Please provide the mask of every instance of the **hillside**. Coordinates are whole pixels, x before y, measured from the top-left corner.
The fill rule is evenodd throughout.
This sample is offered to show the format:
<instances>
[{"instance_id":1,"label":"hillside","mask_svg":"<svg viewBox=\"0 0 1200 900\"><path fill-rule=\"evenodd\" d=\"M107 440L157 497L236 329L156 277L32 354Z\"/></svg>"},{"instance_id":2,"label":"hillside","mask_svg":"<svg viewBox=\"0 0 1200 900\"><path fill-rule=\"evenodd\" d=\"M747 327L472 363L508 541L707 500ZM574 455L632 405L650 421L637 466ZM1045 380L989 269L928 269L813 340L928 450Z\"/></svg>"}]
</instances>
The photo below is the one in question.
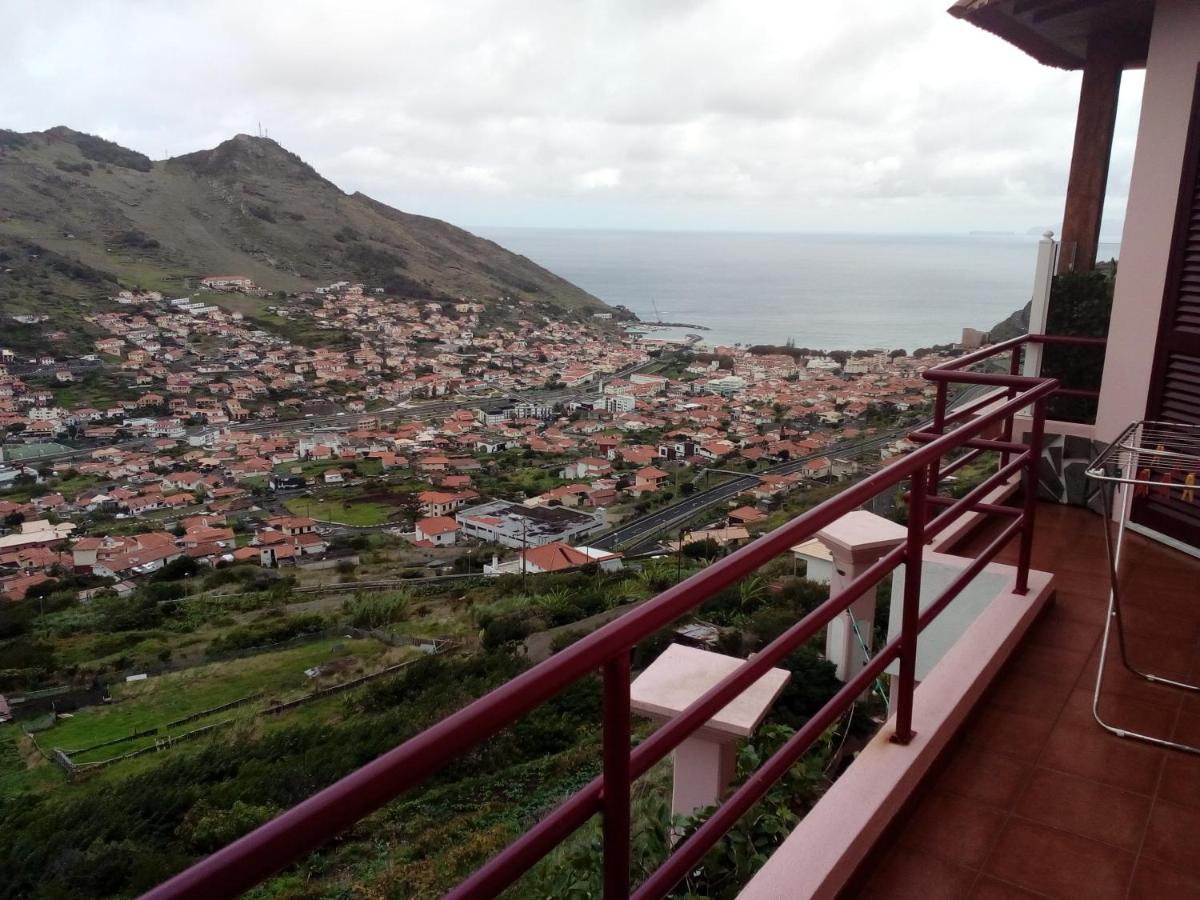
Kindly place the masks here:
<instances>
[{"instance_id":1,"label":"hillside","mask_svg":"<svg viewBox=\"0 0 1200 900\"><path fill-rule=\"evenodd\" d=\"M0 325L0 344L24 357L47 351L69 355L90 352L90 338L101 336L82 319L86 311L107 309L113 306L108 299L121 288L115 277L25 239L12 237L0 231L0 310L5 316L48 317L44 322L22 322L6 317Z\"/></svg>"},{"instance_id":2,"label":"hillside","mask_svg":"<svg viewBox=\"0 0 1200 900\"><path fill-rule=\"evenodd\" d=\"M533 301L560 317L607 308L600 300L524 258L445 222L396 210L360 193L347 194L271 139L237 135L214 148L159 161L99 138L61 127L34 133L0 132L0 238L22 239L26 247L39 246L126 286L182 293L207 274L245 274L270 291L296 291L343 279L357 280L399 296L418 298L474 297L495 307L505 297ZM95 291L93 285L67 290L70 297Z\"/></svg>"},{"instance_id":3,"label":"hillside","mask_svg":"<svg viewBox=\"0 0 1200 900\"><path fill-rule=\"evenodd\" d=\"M988 332L991 342L996 343L1027 333L1030 319L1031 303L1026 303L1024 307L1015 311L1002 321L995 324Z\"/></svg>"}]
</instances>

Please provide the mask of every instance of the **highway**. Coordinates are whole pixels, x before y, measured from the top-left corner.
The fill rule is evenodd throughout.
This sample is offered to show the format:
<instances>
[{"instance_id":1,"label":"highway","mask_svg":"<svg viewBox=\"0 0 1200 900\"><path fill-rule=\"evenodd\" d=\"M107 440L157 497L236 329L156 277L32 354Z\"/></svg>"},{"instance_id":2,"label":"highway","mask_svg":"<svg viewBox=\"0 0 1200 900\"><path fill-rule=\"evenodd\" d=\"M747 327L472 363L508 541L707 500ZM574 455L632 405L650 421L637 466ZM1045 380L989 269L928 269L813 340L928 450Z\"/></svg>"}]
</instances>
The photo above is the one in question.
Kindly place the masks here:
<instances>
[{"instance_id":1,"label":"highway","mask_svg":"<svg viewBox=\"0 0 1200 900\"><path fill-rule=\"evenodd\" d=\"M698 492L686 499L623 525L588 543L597 548L611 551L621 547L632 549L672 526L682 524L706 509L728 500L754 487L763 474L790 474L800 469L805 462L824 456L843 457L879 449L911 432L931 424L931 419L917 425L895 430L879 437L850 444L834 445L816 453L785 462ZM989 387L973 386L962 392L950 402L949 407L953 408L977 398Z\"/></svg>"},{"instance_id":2,"label":"highway","mask_svg":"<svg viewBox=\"0 0 1200 900\"><path fill-rule=\"evenodd\" d=\"M697 493L677 503L627 523L588 544L602 549L611 550L624 545L632 547L675 524L684 522L698 513L751 489L759 483L762 474L791 474L801 469L805 462L824 456L847 456L881 448L914 429L906 428L871 440L833 446L822 451L762 469L754 474L732 479Z\"/></svg>"}]
</instances>

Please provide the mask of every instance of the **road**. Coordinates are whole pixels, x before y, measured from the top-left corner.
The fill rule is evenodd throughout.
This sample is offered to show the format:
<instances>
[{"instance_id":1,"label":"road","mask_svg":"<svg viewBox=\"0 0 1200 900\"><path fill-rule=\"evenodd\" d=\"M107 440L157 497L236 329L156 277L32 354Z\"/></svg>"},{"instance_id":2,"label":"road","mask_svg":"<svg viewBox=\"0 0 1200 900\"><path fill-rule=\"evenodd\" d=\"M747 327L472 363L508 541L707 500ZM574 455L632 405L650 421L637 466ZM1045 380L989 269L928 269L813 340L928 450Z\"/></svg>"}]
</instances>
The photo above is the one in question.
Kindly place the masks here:
<instances>
[{"instance_id":1,"label":"road","mask_svg":"<svg viewBox=\"0 0 1200 900\"><path fill-rule=\"evenodd\" d=\"M682 523L698 513L749 490L759 483L761 474L791 474L801 469L806 462L824 456L839 456L852 455L884 447L912 429L907 428L871 440L831 447L822 452L808 455L763 469L753 475L736 478L695 494L677 503L652 513L620 527L589 544L605 550L612 550L623 545L636 546L640 539L648 538L676 523Z\"/></svg>"},{"instance_id":2,"label":"road","mask_svg":"<svg viewBox=\"0 0 1200 900\"><path fill-rule=\"evenodd\" d=\"M790 474L800 469L805 462L824 456L847 456L878 449L913 431L925 427L931 419L918 425L896 430L872 439L851 444L836 445L815 453L779 464L740 478L736 478L695 494L681 501L621 526L589 543L591 546L610 551L622 546L633 548L673 525L685 522L706 509L733 498L756 485L763 474ZM974 386L962 392L950 402L950 409L969 402L982 394L988 387Z\"/></svg>"}]
</instances>

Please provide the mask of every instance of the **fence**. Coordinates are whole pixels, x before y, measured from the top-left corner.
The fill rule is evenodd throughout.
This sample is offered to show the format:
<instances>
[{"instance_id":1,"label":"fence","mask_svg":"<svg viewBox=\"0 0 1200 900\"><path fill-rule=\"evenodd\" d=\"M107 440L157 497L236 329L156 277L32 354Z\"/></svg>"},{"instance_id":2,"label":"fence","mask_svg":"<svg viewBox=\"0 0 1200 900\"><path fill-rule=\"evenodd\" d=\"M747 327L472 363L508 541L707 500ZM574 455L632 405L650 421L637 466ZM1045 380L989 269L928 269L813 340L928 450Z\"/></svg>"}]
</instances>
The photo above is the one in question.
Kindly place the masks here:
<instances>
[{"instance_id":1,"label":"fence","mask_svg":"<svg viewBox=\"0 0 1200 900\"><path fill-rule=\"evenodd\" d=\"M261 692L196 712L165 724L74 750L53 748L48 755L38 747L44 756L62 767L70 777L106 767L120 761L170 749L177 743L188 741L228 726L237 720L232 718L209 724L182 734L161 734L172 728L247 704L263 696ZM255 717L276 715L317 700L350 690L399 671L416 663L419 659L411 659L344 682L313 691L295 699L271 705L255 713ZM76 763L72 757L98 749L149 736L156 736L154 744L101 760L85 763ZM388 637L401 637L404 645L429 647L432 654L447 652L456 644L448 639L414 638L407 636L394 636L351 628L361 636L373 636L385 641Z\"/></svg>"},{"instance_id":2,"label":"fence","mask_svg":"<svg viewBox=\"0 0 1200 900\"><path fill-rule=\"evenodd\" d=\"M121 761L171 749L175 744L192 740L228 726L237 720L227 719L177 735L168 735L161 739L156 739L154 744L112 757L97 761L79 764L75 763L65 751L56 748L52 751L69 775L73 777L81 773L96 771Z\"/></svg>"},{"instance_id":3,"label":"fence","mask_svg":"<svg viewBox=\"0 0 1200 900\"><path fill-rule=\"evenodd\" d=\"M261 715L274 715L331 695L347 691L382 677L397 672L414 664L420 660L412 659L359 677L352 680L314 691L307 695L269 707L262 711ZM435 653L444 652L452 646L451 642L442 642L442 649L433 651Z\"/></svg>"}]
</instances>

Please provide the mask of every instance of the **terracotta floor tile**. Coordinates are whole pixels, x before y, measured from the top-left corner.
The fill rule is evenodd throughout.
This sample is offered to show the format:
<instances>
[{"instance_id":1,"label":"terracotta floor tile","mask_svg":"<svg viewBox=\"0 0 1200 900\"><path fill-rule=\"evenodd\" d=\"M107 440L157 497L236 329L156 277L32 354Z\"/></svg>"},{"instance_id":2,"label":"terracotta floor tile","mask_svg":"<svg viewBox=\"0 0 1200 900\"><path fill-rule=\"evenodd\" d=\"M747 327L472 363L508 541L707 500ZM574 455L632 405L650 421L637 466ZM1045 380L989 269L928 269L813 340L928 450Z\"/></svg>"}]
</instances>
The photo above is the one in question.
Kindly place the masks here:
<instances>
[{"instance_id":1,"label":"terracotta floor tile","mask_svg":"<svg viewBox=\"0 0 1200 900\"><path fill-rule=\"evenodd\" d=\"M881 865L873 872L858 896L875 900L955 900L966 897L976 874L973 870L930 856L906 850L896 850L888 855Z\"/></svg>"},{"instance_id":2,"label":"terracotta floor tile","mask_svg":"<svg viewBox=\"0 0 1200 900\"><path fill-rule=\"evenodd\" d=\"M1060 585L1056 589L1053 608L1066 618L1081 623L1092 625L1099 630L1103 627L1106 611L1101 600L1101 589L1091 590L1069 589Z\"/></svg>"},{"instance_id":3,"label":"terracotta floor tile","mask_svg":"<svg viewBox=\"0 0 1200 900\"><path fill-rule=\"evenodd\" d=\"M1142 860L1153 859L1167 863L1191 875L1200 877L1200 855L1197 851L1197 838L1200 833L1200 809L1186 807L1160 799L1155 804L1151 813L1142 853Z\"/></svg>"},{"instance_id":4,"label":"terracotta floor tile","mask_svg":"<svg viewBox=\"0 0 1200 900\"><path fill-rule=\"evenodd\" d=\"M1134 856L1104 844L1015 818L1005 828L985 867L986 873L1050 897L1074 900L1112 900L1123 896L1133 868Z\"/></svg>"},{"instance_id":5,"label":"terracotta floor tile","mask_svg":"<svg viewBox=\"0 0 1200 900\"><path fill-rule=\"evenodd\" d=\"M1101 783L1044 769L1036 769L1015 810L1018 815L1070 833L1109 844L1131 852L1138 849L1150 812L1151 801L1149 797L1130 793Z\"/></svg>"},{"instance_id":6,"label":"terracotta floor tile","mask_svg":"<svg viewBox=\"0 0 1200 900\"><path fill-rule=\"evenodd\" d=\"M1100 519L1077 509L1040 506L1033 566L1055 573L1055 601L1033 626L964 727L962 735L907 822L878 854L900 878L888 889L880 872L867 896L968 896L990 900L1045 898L1200 899L1200 758L1111 735L1094 722L1090 708L1109 591ZM1123 580L1130 651L1135 663L1181 680L1200 679L1200 562L1130 534ZM1190 694L1145 681L1123 668L1111 642L1101 714L1116 726L1200 744L1200 693ZM993 841L977 877L964 888L963 872L976 866L989 836ZM1015 563L1017 546L1010 542L997 561ZM986 531L973 540L975 551L988 543ZM903 842L903 855L890 852Z\"/></svg>"},{"instance_id":7,"label":"terracotta floor tile","mask_svg":"<svg viewBox=\"0 0 1200 900\"><path fill-rule=\"evenodd\" d=\"M969 896L969 900L1042 900L1046 895L1027 890L991 877L984 876L977 881Z\"/></svg>"},{"instance_id":8,"label":"terracotta floor tile","mask_svg":"<svg viewBox=\"0 0 1200 900\"><path fill-rule=\"evenodd\" d=\"M1119 694L1140 702L1155 703L1162 705L1177 704L1182 696L1179 690L1162 685L1149 682L1125 667L1120 658L1116 638L1112 635L1105 664L1104 689L1108 693ZM1101 647L1097 646L1086 666L1084 676L1079 683L1079 687L1090 687L1094 685ZM1131 663L1135 665L1145 665L1153 660L1131 655Z\"/></svg>"},{"instance_id":9,"label":"terracotta floor tile","mask_svg":"<svg viewBox=\"0 0 1200 900\"><path fill-rule=\"evenodd\" d=\"M1083 650L1073 650L1029 644L1021 644L1003 671L1042 679L1060 684L1074 685L1089 664L1090 652Z\"/></svg>"},{"instance_id":10,"label":"terracotta floor tile","mask_svg":"<svg viewBox=\"0 0 1200 900\"><path fill-rule=\"evenodd\" d=\"M935 791L959 795L995 807L1007 809L1014 804L1032 773L1032 767L1008 756L975 747L963 747L956 752L934 784Z\"/></svg>"},{"instance_id":11,"label":"terracotta floor tile","mask_svg":"<svg viewBox=\"0 0 1200 900\"><path fill-rule=\"evenodd\" d=\"M1052 720L1014 712L986 705L975 714L964 735L964 741L967 745L1013 756L1027 763L1034 763L1046 744L1054 724Z\"/></svg>"},{"instance_id":12,"label":"terracotta floor tile","mask_svg":"<svg viewBox=\"0 0 1200 900\"><path fill-rule=\"evenodd\" d=\"M1058 718L1072 692L1070 684L1005 672L988 691L984 698L984 703L990 706L1026 715L1053 720Z\"/></svg>"},{"instance_id":13,"label":"terracotta floor tile","mask_svg":"<svg viewBox=\"0 0 1200 900\"><path fill-rule=\"evenodd\" d=\"M1174 751L1164 751L1165 761L1157 796L1169 802L1194 809L1200 809L1200 755ZM1200 716L1184 712L1179 717L1178 723L1171 734L1172 739L1195 746L1200 746Z\"/></svg>"},{"instance_id":14,"label":"terracotta floor tile","mask_svg":"<svg viewBox=\"0 0 1200 900\"><path fill-rule=\"evenodd\" d=\"M1195 649L1195 641L1179 634L1169 639L1161 635L1150 636L1126 631L1126 647L1131 665L1145 673L1158 675L1186 683L1190 678Z\"/></svg>"},{"instance_id":15,"label":"terracotta floor tile","mask_svg":"<svg viewBox=\"0 0 1200 900\"><path fill-rule=\"evenodd\" d=\"M1200 638L1200 618L1188 619L1183 620L1165 615L1161 610L1151 605L1136 605L1127 603L1123 606L1124 622L1127 634L1153 639L1161 639L1177 645L1186 651L1194 651Z\"/></svg>"},{"instance_id":16,"label":"terracotta floor tile","mask_svg":"<svg viewBox=\"0 0 1200 900\"><path fill-rule=\"evenodd\" d=\"M1101 695L1100 712L1104 721L1115 726L1157 736L1169 737L1174 726L1179 704L1178 698L1172 703L1159 702L1158 698L1153 702L1132 699L1120 694L1106 692ZM1088 684L1073 691L1063 709L1059 724L1089 729L1099 727L1093 716L1093 687Z\"/></svg>"},{"instance_id":17,"label":"terracotta floor tile","mask_svg":"<svg viewBox=\"0 0 1200 900\"><path fill-rule=\"evenodd\" d=\"M1179 752L1168 752L1166 756L1157 795L1161 799L1185 807L1200 810L1200 757Z\"/></svg>"},{"instance_id":18,"label":"terracotta floor tile","mask_svg":"<svg viewBox=\"0 0 1200 900\"><path fill-rule=\"evenodd\" d=\"M1178 570L1149 578L1139 574L1131 579L1122 579L1121 606L1145 612L1144 619L1157 614L1168 621L1173 620L1183 623L1189 628L1194 627L1200 620L1200 610L1196 601L1193 584L1187 579L1180 579L1180 574ZM1137 616L1136 612L1131 611L1131 616Z\"/></svg>"},{"instance_id":19,"label":"terracotta floor tile","mask_svg":"<svg viewBox=\"0 0 1200 900\"><path fill-rule=\"evenodd\" d=\"M1127 900L1175 900L1175 898L1200 898L1200 878L1182 872L1159 862L1142 858L1136 865Z\"/></svg>"},{"instance_id":20,"label":"terracotta floor tile","mask_svg":"<svg viewBox=\"0 0 1200 900\"><path fill-rule=\"evenodd\" d=\"M898 846L930 855L954 863L976 869L981 866L1005 819L1005 813L992 807L953 794L930 794L920 805L906 824L902 826L898 840Z\"/></svg>"},{"instance_id":21,"label":"terracotta floor tile","mask_svg":"<svg viewBox=\"0 0 1200 900\"><path fill-rule=\"evenodd\" d=\"M1042 646L1056 647L1090 653L1100 638L1102 629L1100 624L1083 623L1070 618L1063 612L1053 607L1046 611L1030 629L1024 640L1030 644Z\"/></svg>"},{"instance_id":22,"label":"terracotta floor tile","mask_svg":"<svg viewBox=\"0 0 1200 900\"><path fill-rule=\"evenodd\" d=\"M1043 767L1090 779L1139 794L1150 795L1156 786L1162 762L1162 753L1151 746L1126 739L1118 738L1098 728L1083 728L1060 724L1049 738L1039 763Z\"/></svg>"}]
</instances>

